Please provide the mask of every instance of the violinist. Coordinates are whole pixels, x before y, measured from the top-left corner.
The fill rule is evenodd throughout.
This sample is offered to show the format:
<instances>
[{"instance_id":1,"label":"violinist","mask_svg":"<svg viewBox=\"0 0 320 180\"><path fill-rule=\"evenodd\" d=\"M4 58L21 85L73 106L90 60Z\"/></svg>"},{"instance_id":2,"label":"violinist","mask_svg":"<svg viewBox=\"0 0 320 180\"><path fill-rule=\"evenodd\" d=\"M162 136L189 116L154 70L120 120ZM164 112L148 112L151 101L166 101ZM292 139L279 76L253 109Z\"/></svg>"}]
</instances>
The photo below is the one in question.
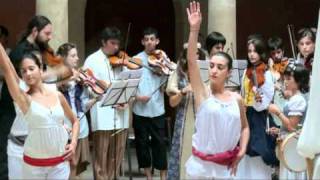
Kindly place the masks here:
<instances>
[{"instance_id":1,"label":"violinist","mask_svg":"<svg viewBox=\"0 0 320 180\"><path fill-rule=\"evenodd\" d=\"M160 170L161 179L166 179L167 161L165 137L165 120L164 97L164 92L159 88L163 82L166 82L166 76L160 76L147 68L143 68L142 76L138 88L136 99L133 105L133 125L135 136L137 159L140 168L144 168L144 172L148 180L152 179L151 167ZM155 51L157 46L161 42L158 36L158 32L155 28L148 27L143 32L141 42L145 49L134 57L141 59L144 65L151 68L148 62L149 58L149 54L151 54ZM149 145L151 145L152 152L149 151ZM151 136L151 144L149 141L149 136Z\"/></svg>"},{"instance_id":2,"label":"violinist","mask_svg":"<svg viewBox=\"0 0 320 180\"><path fill-rule=\"evenodd\" d=\"M67 100L68 103L72 109L73 113L77 115L77 116L80 121L80 129L78 139L77 147L74 156L71 160L70 165L70 179L74 179L81 173L86 170L86 168L89 163L89 158L90 154L88 136L89 132L89 128L87 119L84 114L89 106L95 101L93 99L89 101L89 94L87 90L84 85L79 82L76 73L79 62L78 52L75 44L69 43L65 43L60 46L57 51L57 54L63 58L65 64L69 67L73 69L74 73L73 77L69 79L69 81L65 84L60 84L59 90L60 90ZM72 128L71 127L71 123L69 119L64 119L65 123L68 129Z\"/></svg>"},{"instance_id":3,"label":"violinist","mask_svg":"<svg viewBox=\"0 0 320 180\"><path fill-rule=\"evenodd\" d=\"M244 179L270 179L272 172L271 165L277 165L278 161L275 155L275 138L266 133L267 109L274 95L274 86L271 73L267 68L266 46L264 42L261 38L250 38L247 44L248 56L248 64L242 82L242 94L246 108L246 117L247 115L250 131L250 139L248 145L246 154L239 164L237 178Z\"/></svg>"},{"instance_id":4,"label":"violinist","mask_svg":"<svg viewBox=\"0 0 320 180\"><path fill-rule=\"evenodd\" d=\"M110 106L101 107L102 102L98 101L90 110L91 120L93 134L94 162L93 160L94 178L97 179L109 179L114 176L114 172L118 176L125 149L127 130L129 126L129 109L127 104L121 106L119 105L114 108ZM121 33L119 29L115 27L106 27L101 34L101 44L100 48L86 59L84 64L84 68L88 68L92 70L93 75L104 84L111 83L116 80L121 72L127 69L126 67L122 66L113 67L108 56L115 55L119 50L121 35ZM118 129L125 129L118 133L112 134ZM116 167L114 167L114 161L116 161ZM113 144L115 140L115 145Z\"/></svg>"},{"instance_id":5,"label":"violinist","mask_svg":"<svg viewBox=\"0 0 320 180\"><path fill-rule=\"evenodd\" d=\"M312 63L313 63L315 47L316 33L316 29L312 28L303 28L298 31L297 45L299 52L297 58L297 62L304 65L306 69L307 68L311 73L312 67Z\"/></svg>"},{"instance_id":6,"label":"violinist","mask_svg":"<svg viewBox=\"0 0 320 180\"><path fill-rule=\"evenodd\" d=\"M268 61L268 65L271 73L272 73L274 82L275 84L275 90L281 90L281 89L283 86L283 74L289 62L289 60L288 58L284 56L284 52L283 43L282 39L279 37L274 36L274 37L269 38L267 43L269 52L270 53L270 57Z\"/></svg>"}]
</instances>

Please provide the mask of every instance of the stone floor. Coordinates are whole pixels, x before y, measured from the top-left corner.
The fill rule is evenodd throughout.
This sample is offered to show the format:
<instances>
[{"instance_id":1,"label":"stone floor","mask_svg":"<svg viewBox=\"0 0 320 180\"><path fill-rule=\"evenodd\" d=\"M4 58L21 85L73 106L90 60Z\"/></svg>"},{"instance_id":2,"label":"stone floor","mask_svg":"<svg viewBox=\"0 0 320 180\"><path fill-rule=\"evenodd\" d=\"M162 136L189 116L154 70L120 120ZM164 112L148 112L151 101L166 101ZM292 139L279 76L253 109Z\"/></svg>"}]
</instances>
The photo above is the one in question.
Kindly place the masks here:
<instances>
[{"instance_id":1,"label":"stone floor","mask_svg":"<svg viewBox=\"0 0 320 180\"><path fill-rule=\"evenodd\" d=\"M130 178L139 180L140 179L146 179L144 175L143 174L143 170L142 168L139 172L138 166L135 149L134 144L132 140L130 140L129 143L129 148L126 149L129 150L130 155L127 150L125 153L125 156L122 162L122 171L120 174L119 180L120 179L130 179ZM89 179L93 179L93 175L92 164L90 164L87 170L81 174L80 175L80 179L86 180ZM160 175L158 170L154 170L154 179L160 179ZM131 158L131 172L130 174L129 168L128 159L129 161L129 155Z\"/></svg>"}]
</instances>

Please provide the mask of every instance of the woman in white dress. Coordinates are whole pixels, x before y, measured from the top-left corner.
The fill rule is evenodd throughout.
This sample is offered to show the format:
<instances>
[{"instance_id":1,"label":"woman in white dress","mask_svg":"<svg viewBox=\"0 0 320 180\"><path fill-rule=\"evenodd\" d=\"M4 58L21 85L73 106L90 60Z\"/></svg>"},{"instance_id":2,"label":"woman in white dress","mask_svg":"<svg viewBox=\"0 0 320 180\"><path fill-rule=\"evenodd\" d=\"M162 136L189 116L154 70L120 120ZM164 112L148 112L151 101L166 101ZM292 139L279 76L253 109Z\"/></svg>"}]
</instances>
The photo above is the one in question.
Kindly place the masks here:
<instances>
[{"instance_id":1,"label":"woman in white dress","mask_svg":"<svg viewBox=\"0 0 320 180\"><path fill-rule=\"evenodd\" d=\"M70 171L69 163L68 161L74 153L77 145L77 141L79 130L79 123L72 111L63 95L57 91L51 90L44 85L41 78L42 70L40 61L35 55L31 54L22 59L20 66L22 78L30 88L26 93L19 88L19 85L16 79L17 74L4 50L2 45L0 45L0 69L4 72L6 82L7 82L10 94L15 102L18 106L23 114L25 119L28 124L29 134L25 141L24 150L23 178L30 179L68 179ZM71 143L67 144L68 138L68 134L66 130L63 126L63 120L67 116L72 123L72 136Z\"/></svg>"},{"instance_id":2,"label":"woman in white dress","mask_svg":"<svg viewBox=\"0 0 320 180\"><path fill-rule=\"evenodd\" d=\"M232 58L226 53L220 52L211 57L209 71L210 85L206 86L201 80L199 68L197 64L197 42L201 21L200 3L192 2L187 10L188 17L190 28L187 57L188 61L188 67L194 67L188 69L191 86L194 92L196 115L195 132L192 138L192 154L186 163L186 169L187 177L191 179L213 179L230 178L236 173L237 165L245 153L249 138L249 130L243 103L240 95L236 93L229 91L224 88L224 84L231 72L232 64Z\"/></svg>"},{"instance_id":3,"label":"woman in white dress","mask_svg":"<svg viewBox=\"0 0 320 180\"><path fill-rule=\"evenodd\" d=\"M281 121L283 126L279 129L274 127L270 129L270 133L274 135L278 135L281 130L281 134L285 136L292 132L297 131L298 124L302 124L306 109L307 104L305 99L302 93L308 92L309 88L309 71L300 64L296 65L292 64L289 64L286 69L284 73L284 82L288 97L287 96L288 100L282 110L278 106L274 104L270 104L268 108L269 112L276 115ZM293 172L289 170L284 166L283 162L280 161L280 174L279 179L307 179L306 172Z\"/></svg>"}]
</instances>

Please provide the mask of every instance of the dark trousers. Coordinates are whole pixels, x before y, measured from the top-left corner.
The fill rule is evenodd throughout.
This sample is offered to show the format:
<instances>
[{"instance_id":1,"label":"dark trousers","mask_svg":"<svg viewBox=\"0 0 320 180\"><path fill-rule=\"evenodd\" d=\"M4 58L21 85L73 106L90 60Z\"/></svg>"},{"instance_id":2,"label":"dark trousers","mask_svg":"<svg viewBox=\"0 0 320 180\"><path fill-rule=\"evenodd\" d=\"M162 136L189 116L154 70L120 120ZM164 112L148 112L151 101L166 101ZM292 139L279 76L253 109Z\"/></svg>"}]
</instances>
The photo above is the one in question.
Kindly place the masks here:
<instances>
[{"instance_id":1,"label":"dark trousers","mask_svg":"<svg viewBox=\"0 0 320 180\"><path fill-rule=\"evenodd\" d=\"M12 114L5 116L4 114L0 114L0 178L1 180L6 179L8 179L8 162L7 149L8 135L10 131L13 121L15 114L12 115ZM2 111L1 113L3 113Z\"/></svg>"},{"instance_id":2,"label":"dark trousers","mask_svg":"<svg viewBox=\"0 0 320 180\"><path fill-rule=\"evenodd\" d=\"M157 117L151 118L140 116L133 114L133 125L135 137L136 150L139 168L150 168L151 166L159 170L167 170L167 152L165 130L166 121L165 120L165 116L163 115ZM151 148L151 153L150 151Z\"/></svg>"}]
</instances>

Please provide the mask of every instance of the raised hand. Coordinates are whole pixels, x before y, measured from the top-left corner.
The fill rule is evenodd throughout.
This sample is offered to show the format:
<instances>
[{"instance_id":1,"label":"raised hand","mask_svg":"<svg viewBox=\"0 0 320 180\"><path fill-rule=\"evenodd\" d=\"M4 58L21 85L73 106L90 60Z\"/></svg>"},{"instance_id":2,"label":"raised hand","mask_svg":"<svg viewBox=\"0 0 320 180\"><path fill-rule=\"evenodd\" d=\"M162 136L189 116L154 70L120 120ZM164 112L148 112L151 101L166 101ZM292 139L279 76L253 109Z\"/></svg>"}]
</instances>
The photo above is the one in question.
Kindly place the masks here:
<instances>
[{"instance_id":1,"label":"raised hand","mask_svg":"<svg viewBox=\"0 0 320 180\"><path fill-rule=\"evenodd\" d=\"M194 2L190 2L189 8L187 8L187 12L189 24L190 26L190 30L199 30L200 28L201 23L202 19L202 17L200 9L200 3L198 2L192 1Z\"/></svg>"}]
</instances>

